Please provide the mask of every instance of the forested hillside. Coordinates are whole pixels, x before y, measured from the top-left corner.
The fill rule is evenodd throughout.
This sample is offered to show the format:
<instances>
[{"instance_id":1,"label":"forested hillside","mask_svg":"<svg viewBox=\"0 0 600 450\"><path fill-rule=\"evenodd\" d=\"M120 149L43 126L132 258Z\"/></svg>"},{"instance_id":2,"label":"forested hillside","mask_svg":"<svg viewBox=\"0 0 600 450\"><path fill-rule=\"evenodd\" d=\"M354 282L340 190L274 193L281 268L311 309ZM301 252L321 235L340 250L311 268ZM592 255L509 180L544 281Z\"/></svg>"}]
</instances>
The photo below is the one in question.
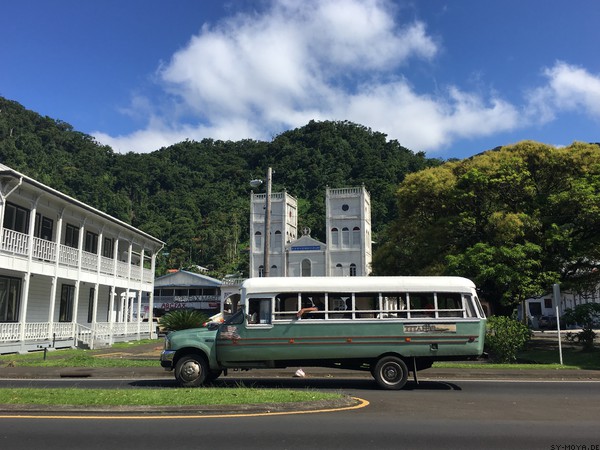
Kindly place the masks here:
<instances>
[{"instance_id":1,"label":"forested hillside","mask_svg":"<svg viewBox=\"0 0 600 450\"><path fill-rule=\"evenodd\" d=\"M407 173L442 164L439 160L426 158L424 154L412 152L395 141L388 141L385 135L349 122L311 122L304 127L282 133L270 142L244 140L235 142L206 139L199 142L187 141L146 154L118 154L109 147L100 145L90 136L76 131L67 123L29 111L19 104L0 97L0 162L137 227L167 242L165 257L159 263L159 274L166 269L202 265L213 269L215 275L236 271L247 272L250 180L264 177L269 166L273 168L273 193L285 189L299 200L299 227L310 226L314 237L324 241L325 215L325 186L333 188L364 185L371 194L373 206L374 239L395 217L395 191Z\"/></svg>"}]
</instances>

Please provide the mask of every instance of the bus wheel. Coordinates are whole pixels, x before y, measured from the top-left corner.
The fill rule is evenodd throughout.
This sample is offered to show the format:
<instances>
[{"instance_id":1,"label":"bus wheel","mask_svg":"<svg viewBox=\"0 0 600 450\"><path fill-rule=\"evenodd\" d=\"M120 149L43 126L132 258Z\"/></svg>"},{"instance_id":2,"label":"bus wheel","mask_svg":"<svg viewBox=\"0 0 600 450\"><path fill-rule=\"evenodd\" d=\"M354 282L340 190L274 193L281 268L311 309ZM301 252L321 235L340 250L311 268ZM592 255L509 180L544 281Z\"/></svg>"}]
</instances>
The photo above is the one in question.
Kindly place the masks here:
<instances>
[{"instance_id":1,"label":"bus wheel","mask_svg":"<svg viewBox=\"0 0 600 450\"><path fill-rule=\"evenodd\" d=\"M403 360L397 357L392 356L388 356L380 359L377 363L373 371L373 376L381 388L391 390L397 390L403 388L407 381L408 369Z\"/></svg>"},{"instance_id":2,"label":"bus wheel","mask_svg":"<svg viewBox=\"0 0 600 450\"><path fill-rule=\"evenodd\" d=\"M175 369L175 376L178 382L184 387L197 387L203 385L208 375L208 366L205 360L201 355L195 354L189 354L191 355L186 355L180 358L177 363Z\"/></svg>"}]
</instances>

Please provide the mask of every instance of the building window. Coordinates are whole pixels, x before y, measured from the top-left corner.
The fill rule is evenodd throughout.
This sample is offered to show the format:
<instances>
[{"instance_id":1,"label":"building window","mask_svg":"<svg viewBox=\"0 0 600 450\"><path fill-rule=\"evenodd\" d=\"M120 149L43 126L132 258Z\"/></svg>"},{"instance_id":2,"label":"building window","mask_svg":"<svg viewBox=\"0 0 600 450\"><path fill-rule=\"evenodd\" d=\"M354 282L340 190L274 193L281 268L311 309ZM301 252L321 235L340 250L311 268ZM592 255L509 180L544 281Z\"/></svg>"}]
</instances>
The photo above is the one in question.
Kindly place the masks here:
<instances>
[{"instance_id":1,"label":"building window","mask_svg":"<svg viewBox=\"0 0 600 450\"><path fill-rule=\"evenodd\" d=\"M361 243L360 234L360 229L359 227L355 227L353 228L352 237L352 246L355 247L360 247L360 241Z\"/></svg>"},{"instance_id":2,"label":"building window","mask_svg":"<svg viewBox=\"0 0 600 450\"><path fill-rule=\"evenodd\" d=\"M311 275L311 261L308 259L304 259L301 264L301 276L304 277L310 277Z\"/></svg>"},{"instance_id":3,"label":"building window","mask_svg":"<svg viewBox=\"0 0 600 450\"><path fill-rule=\"evenodd\" d=\"M4 277L0 276L0 322L17 322L19 313L21 293L21 278Z\"/></svg>"},{"instance_id":4,"label":"building window","mask_svg":"<svg viewBox=\"0 0 600 450\"><path fill-rule=\"evenodd\" d=\"M264 277L265 275L264 271L264 267L262 264L260 267L259 265L258 272L258 277Z\"/></svg>"},{"instance_id":5,"label":"building window","mask_svg":"<svg viewBox=\"0 0 600 450\"><path fill-rule=\"evenodd\" d=\"M270 276L273 277L278 277L279 275L278 271L278 267L275 265L273 265L270 270Z\"/></svg>"},{"instance_id":6,"label":"building window","mask_svg":"<svg viewBox=\"0 0 600 450\"><path fill-rule=\"evenodd\" d=\"M331 246L334 247L338 247L339 245L339 233L338 228L332 228L331 231Z\"/></svg>"},{"instance_id":7,"label":"building window","mask_svg":"<svg viewBox=\"0 0 600 450\"><path fill-rule=\"evenodd\" d=\"M4 215L3 227L21 233L28 234L29 220L29 210L14 204L7 202Z\"/></svg>"},{"instance_id":8,"label":"building window","mask_svg":"<svg viewBox=\"0 0 600 450\"><path fill-rule=\"evenodd\" d=\"M98 234L94 233L90 231L86 231L85 239L85 243L84 250L87 252L95 254L97 253L98 245Z\"/></svg>"},{"instance_id":9,"label":"building window","mask_svg":"<svg viewBox=\"0 0 600 450\"><path fill-rule=\"evenodd\" d=\"M59 317L59 322L72 322L73 316L74 296L75 290L75 286L69 285L62 285L60 304Z\"/></svg>"},{"instance_id":10,"label":"building window","mask_svg":"<svg viewBox=\"0 0 600 450\"><path fill-rule=\"evenodd\" d=\"M89 294L88 309L88 313L87 322L92 324L93 320L93 308L94 302L95 288L90 288Z\"/></svg>"},{"instance_id":11,"label":"building window","mask_svg":"<svg viewBox=\"0 0 600 450\"><path fill-rule=\"evenodd\" d=\"M79 232L79 228L69 224L67 224L66 227L64 244L69 247L78 248Z\"/></svg>"},{"instance_id":12,"label":"building window","mask_svg":"<svg viewBox=\"0 0 600 450\"><path fill-rule=\"evenodd\" d=\"M342 230L342 247L345 248L349 247L350 235L349 229L346 227L345 226Z\"/></svg>"},{"instance_id":13,"label":"building window","mask_svg":"<svg viewBox=\"0 0 600 450\"><path fill-rule=\"evenodd\" d=\"M350 276L357 276L357 273L356 264L352 263L350 266Z\"/></svg>"},{"instance_id":14,"label":"building window","mask_svg":"<svg viewBox=\"0 0 600 450\"><path fill-rule=\"evenodd\" d=\"M282 234L280 230L276 230L272 238L271 246L273 251L281 252L282 248Z\"/></svg>"},{"instance_id":15,"label":"building window","mask_svg":"<svg viewBox=\"0 0 600 450\"><path fill-rule=\"evenodd\" d=\"M53 233L53 220L49 218L39 215L41 214L36 214L35 222L34 227L34 236L46 240L51 241Z\"/></svg>"},{"instance_id":16,"label":"building window","mask_svg":"<svg viewBox=\"0 0 600 450\"><path fill-rule=\"evenodd\" d=\"M347 204L343 204L342 206L342 210L345 212L349 210L349 205Z\"/></svg>"},{"instance_id":17,"label":"building window","mask_svg":"<svg viewBox=\"0 0 600 450\"><path fill-rule=\"evenodd\" d=\"M102 256L106 257L107 258L113 259L114 245L113 239L112 238L104 237L103 241Z\"/></svg>"},{"instance_id":18,"label":"building window","mask_svg":"<svg viewBox=\"0 0 600 450\"><path fill-rule=\"evenodd\" d=\"M335 276L343 276L343 268L342 264L338 263L335 267Z\"/></svg>"},{"instance_id":19,"label":"building window","mask_svg":"<svg viewBox=\"0 0 600 450\"><path fill-rule=\"evenodd\" d=\"M262 233L260 232L256 232L254 236L254 247L256 251L258 251L262 250Z\"/></svg>"}]
</instances>

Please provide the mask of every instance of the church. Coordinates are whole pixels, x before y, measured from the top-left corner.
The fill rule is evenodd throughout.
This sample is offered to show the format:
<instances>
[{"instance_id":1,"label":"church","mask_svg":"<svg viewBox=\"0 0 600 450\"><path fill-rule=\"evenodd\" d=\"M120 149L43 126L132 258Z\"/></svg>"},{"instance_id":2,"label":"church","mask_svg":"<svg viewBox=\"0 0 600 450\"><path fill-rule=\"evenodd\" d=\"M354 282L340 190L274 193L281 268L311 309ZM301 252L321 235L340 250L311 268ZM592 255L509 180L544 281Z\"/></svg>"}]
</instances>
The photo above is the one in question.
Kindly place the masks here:
<instances>
[{"instance_id":1,"label":"church","mask_svg":"<svg viewBox=\"0 0 600 450\"><path fill-rule=\"evenodd\" d=\"M372 250L370 195L364 186L336 189L326 188L326 244L311 237L309 228L298 230L297 199L285 192L271 193L268 207L266 194L251 194L250 228L250 253L249 272L251 277L264 277L359 276L368 276L371 271ZM269 243L265 246L266 233L265 223L270 223L268 233ZM270 219L265 212L270 209ZM269 250L265 259L265 247ZM264 271L267 263L268 270Z\"/></svg>"}]
</instances>

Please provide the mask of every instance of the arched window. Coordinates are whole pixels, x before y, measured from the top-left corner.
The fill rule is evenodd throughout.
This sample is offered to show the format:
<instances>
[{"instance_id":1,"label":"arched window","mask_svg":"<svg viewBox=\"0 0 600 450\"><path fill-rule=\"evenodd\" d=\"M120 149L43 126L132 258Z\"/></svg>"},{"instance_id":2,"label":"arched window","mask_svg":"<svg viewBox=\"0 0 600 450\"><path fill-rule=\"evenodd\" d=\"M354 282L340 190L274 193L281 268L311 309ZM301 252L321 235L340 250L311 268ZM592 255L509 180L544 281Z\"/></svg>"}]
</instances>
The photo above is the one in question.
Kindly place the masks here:
<instances>
[{"instance_id":1,"label":"arched window","mask_svg":"<svg viewBox=\"0 0 600 450\"><path fill-rule=\"evenodd\" d=\"M342 247L346 248L349 247L350 242L350 233L348 228L346 227L345 226L342 230Z\"/></svg>"},{"instance_id":2,"label":"arched window","mask_svg":"<svg viewBox=\"0 0 600 450\"><path fill-rule=\"evenodd\" d=\"M342 264L338 263L337 265L336 263L335 271L334 275L337 276L343 276L343 268Z\"/></svg>"},{"instance_id":3,"label":"arched window","mask_svg":"<svg viewBox=\"0 0 600 450\"><path fill-rule=\"evenodd\" d=\"M271 266L270 273L269 275L272 277L277 277L279 276L278 269L276 265L272 265L274 266Z\"/></svg>"},{"instance_id":4,"label":"arched window","mask_svg":"<svg viewBox=\"0 0 600 450\"><path fill-rule=\"evenodd\" d=\"M276 230L273 236L272 235L271 247L273 251L281 252L282 248L282 234L280 230Z\"/></svg>"},{"instance_id":5,"label":"arched window","mask_svg":"<svg viewBox=\"0 0 600 450\"><path fill-rule=\"evenodd\" d=\"M331 246L334 247L338 247L339 245L339 233L338 229L334 227L334 228L331 229Z\"/></svg>"},{"instance_id":6,"label":"arched window","mask_svg":"<svg viewBox=\"0 0 600 450\"><path fill-rule=\"evenodd\" d=\"M262 234L260 231L256 231L254 237L254 247L255 251L259 251L263 250L262 239Z\"/></svg>"},{"instance_id":7,"label":"arched window","mask_svg":"<svg viewBox=\"0 0 600 450\"><path fill-rule=\"evenodd\" d=\"M301 276L304 277L310 277L311 275L311 261L308 259L304 259L301 264Z\"/></svg>"},{"instance_id":8,"label":"arched window","mask_svg":"<svg viewBox=\"0 0 600 450\"><path fill-rule=\"evenodd\" d=\"M350 276L357 276L357 273L356 264L352 263L350 266Z\"/></svg>"},{"instance_id":9,"label":"arched window","mask_svg":"<svg viewBox=\"0 0 600 450\"><path fill-rule=\"evenodd\" d=\"M264 267L262 264L260 267L259 265L258 272L258 276L260 277L264 277L265 273L264 275Z\"/></svg>"},{"instance_id":10,"label":"arched window","mask_svg":"<svg viewBox=\"0 0 600 450\"><path fill-rule=\"evenodd\" d=\"M360 234L360 229L359 227L355 227L353 228L352 237L352 246L355 247L360 247L360 241L361 243Z\"/></svg>"}]
</instances>

